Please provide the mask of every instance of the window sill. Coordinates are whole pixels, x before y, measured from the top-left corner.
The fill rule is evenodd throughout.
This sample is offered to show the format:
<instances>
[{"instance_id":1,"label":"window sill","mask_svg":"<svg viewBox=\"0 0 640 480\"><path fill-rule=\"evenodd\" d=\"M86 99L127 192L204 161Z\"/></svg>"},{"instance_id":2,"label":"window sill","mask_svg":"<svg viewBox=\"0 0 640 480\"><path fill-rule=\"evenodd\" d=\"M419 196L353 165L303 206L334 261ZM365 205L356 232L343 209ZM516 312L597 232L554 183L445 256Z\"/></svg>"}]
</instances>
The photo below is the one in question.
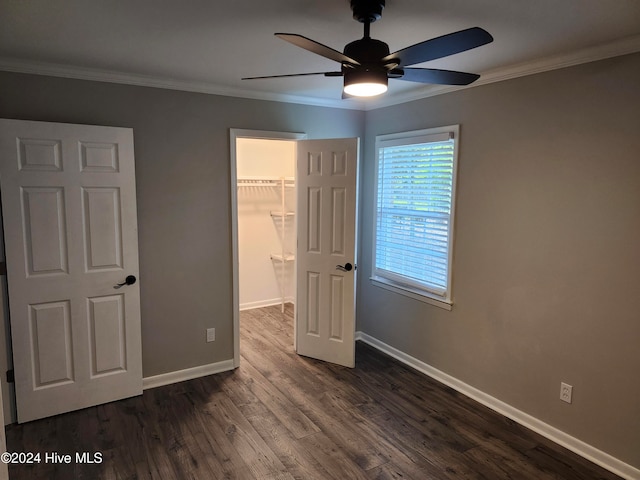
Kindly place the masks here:
<instances>
[{"instance_id":1,"label":"window sill","mask_svg":"<svg viewBox=\"0 0 640 480\"><path fill-rule=\"evenodd\" d=\"M427 292L422 291L405 286L401 286L381 277L370 277L370 280L373 285L408 297L446 310L451 311L452 309L452 303L437 297L429 295Z\"/></svg>"}]
</instances>

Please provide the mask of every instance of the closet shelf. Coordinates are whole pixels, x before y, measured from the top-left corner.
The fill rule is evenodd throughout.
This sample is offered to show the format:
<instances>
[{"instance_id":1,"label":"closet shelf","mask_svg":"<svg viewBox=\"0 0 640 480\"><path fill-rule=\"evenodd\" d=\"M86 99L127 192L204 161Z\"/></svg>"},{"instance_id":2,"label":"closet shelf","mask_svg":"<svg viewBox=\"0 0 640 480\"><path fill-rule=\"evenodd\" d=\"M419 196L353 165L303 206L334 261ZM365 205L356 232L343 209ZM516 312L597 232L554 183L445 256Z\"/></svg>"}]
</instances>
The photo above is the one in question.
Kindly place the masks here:
<instances>
[{"instance_id":1,"label":"closet shelf","mask_svg":"<svg viewBox=\"0 0 640 480\"><path fill-rule=\"evenodd\" d=\"M272 253L270 256L272 260L278 261L281 262L290 262L295 260L295 255L291 253Z\"/></svg>"},{"instance_id":2,"label":"closet shelf","mask_svg":"<svg viewBox=\"0 0 640 480\"><path fill-rule=\"evenodd\" d=\"M295 255L285 250L286 246L287 229L286 227L288 223L285 219L294 217L294 212L287 209L285 198L286 196L286 188L295 186L294 178L288 177L279 177L278 179L270 178L254 178L240 177L238 185L244 181L249 185L264 185L264 182L270 182L266 184L280 187L280 209L276 211L270 211L271 219L281 219L279 226L281 235L280 239L282 249L280 253L272 253L270 257L272 261L281 263L284 267L285 263L295 261ZM284 312L286 279L286 269L281 267L281 311Z\"/></svg>"},{"instance_id":3,"label":"closet shelf","mask_svg":"<svg viewBox=\"0 0 640 480\"><path fill-rule=\"evenodd\" d=\"M293 177L267 177L250 176L246 177L239 177L237 180L237 187L251 187L274 186L295 187L295 182Z\"/></svg>"},{"instance_id":4,"label":"closet shelf","mask_svg":"<svg viewBox=\"0 0 640 480\"><path fill-rule=\"evenodd\" d=\"M271 211L270 214L273 217L280 218L291 217L295 216L295 212L289 212L275 211Z\"/></svg>"}]
</instances>

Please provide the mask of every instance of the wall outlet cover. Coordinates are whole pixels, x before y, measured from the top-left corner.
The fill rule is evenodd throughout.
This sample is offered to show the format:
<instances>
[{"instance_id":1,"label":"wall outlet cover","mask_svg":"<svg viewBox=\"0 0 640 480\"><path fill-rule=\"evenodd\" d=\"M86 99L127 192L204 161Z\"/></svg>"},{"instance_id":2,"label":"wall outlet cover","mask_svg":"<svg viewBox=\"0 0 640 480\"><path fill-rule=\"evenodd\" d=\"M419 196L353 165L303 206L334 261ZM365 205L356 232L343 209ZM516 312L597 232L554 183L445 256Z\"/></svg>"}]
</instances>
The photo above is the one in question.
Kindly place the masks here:
<instances>
[{"instance_id":1,"label":"wall outlet cover","mask_svg":"<svg viewBox=\"0 0 640 480\"><path fill-rule=\"evenodd\" d=\"M206 340L207 342L211 342L215 341L215 328L208 328L206 331Z\"/></svg>"},{"instance_id":2,"label":"wall outlet cover","mask_svg":"<svg viewBox=\"0 0 640 480\"><path fill-rule=\"evenodd\" d=\"M563 382L561 383L560 398L561 400L567 403L572 403L572 386Z\"/></svg>"}]
</instances>

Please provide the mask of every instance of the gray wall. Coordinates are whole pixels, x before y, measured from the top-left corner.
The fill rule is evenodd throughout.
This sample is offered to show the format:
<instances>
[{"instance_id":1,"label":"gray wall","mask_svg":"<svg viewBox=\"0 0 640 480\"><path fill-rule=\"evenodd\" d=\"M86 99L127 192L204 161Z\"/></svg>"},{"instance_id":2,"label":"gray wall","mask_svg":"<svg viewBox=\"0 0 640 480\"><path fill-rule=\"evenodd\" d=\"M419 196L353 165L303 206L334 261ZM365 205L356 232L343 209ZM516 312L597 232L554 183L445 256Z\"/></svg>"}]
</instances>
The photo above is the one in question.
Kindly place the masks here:
<instances>
[{"instance_id":1,"label":"gray wall","mask_svg":"<svg viewBox=\"0 0 640 480\"><path fill-rule=\"evenodd\" d=\"M358 295L358 329L638 468L640 463L640 55L633 55L474 88L366 113L360 276ZM461 127L453 281L454 307L449 312L370 285L372 215L375 135L460 123ZM573 405L559 401L560 381L573 385Z\"/></svg>"},{"instance_id":2,"label":"gray wall","mask_svg":"<svg viewBox=\"0 0 640 480\"><path fill-rule=\"evenodd\" d=\"M143 364L144 377L226 360L233 358L232 323L232 287L229 128L305 132L311 138L362 137L364 116L363 112L183 92L22 74L0 73L0 117L6 118L130 127L134 129L139 237ZM206 327L216 327L216 343L205 343Z\"/></svg>"}]
</instances>

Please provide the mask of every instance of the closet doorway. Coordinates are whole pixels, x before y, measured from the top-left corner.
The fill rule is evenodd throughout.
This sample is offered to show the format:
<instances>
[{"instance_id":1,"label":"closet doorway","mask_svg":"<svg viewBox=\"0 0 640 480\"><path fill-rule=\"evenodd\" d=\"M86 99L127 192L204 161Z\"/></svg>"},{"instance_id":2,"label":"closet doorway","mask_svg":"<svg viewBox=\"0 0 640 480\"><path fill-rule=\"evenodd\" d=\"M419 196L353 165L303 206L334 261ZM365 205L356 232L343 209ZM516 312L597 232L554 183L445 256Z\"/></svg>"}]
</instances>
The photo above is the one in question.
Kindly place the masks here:
<instances>
[{"instance_id":1,"label":"closet doorway","mask_svg":"<svg viewBox=\"0 0 640 480\"><path fill-rule=\"evenodd\" d=\"M237 177L239 271L239 307L241 311L279 304L283 313L286 303L293 303L295 244L295 145L294 141L239 138L236 145L237 151L236 167Z\"/></svg>"},{"instance_id":2,"label":"closet doorway","mask_svg":"<svg viewBox=\"0 0 640 480\"><path fill-rule=\"evenodd\" d=\"M240 366L240 310L279 304L269 307L272 311L285 303L293 301L293 324L294 350L300 355L351 367L355 366L355 311L357 206L359 138L345 138L305 140L303 134L255 131L230 129L232 229L232 259L234 366Z\"/></svg>"},{"instance_id":3,"label":"closet doorway","mask_svg":"<svg viewBox=\"0 0 640 480\"><path fill-rule=\"evenodd\" d=\"M231 129L231 163L232 185L236 189L232 198L232 226L233 260L237 270L234 280L234 323L238 326L240 311L276 305L284 312L285 304L295 302L295 296L296 202L295 180L296 170L296 141L307 137L305 133L273 132ZM239 366L239 335L234 338L234 364Z\"/></svg>"}]
</instances>

